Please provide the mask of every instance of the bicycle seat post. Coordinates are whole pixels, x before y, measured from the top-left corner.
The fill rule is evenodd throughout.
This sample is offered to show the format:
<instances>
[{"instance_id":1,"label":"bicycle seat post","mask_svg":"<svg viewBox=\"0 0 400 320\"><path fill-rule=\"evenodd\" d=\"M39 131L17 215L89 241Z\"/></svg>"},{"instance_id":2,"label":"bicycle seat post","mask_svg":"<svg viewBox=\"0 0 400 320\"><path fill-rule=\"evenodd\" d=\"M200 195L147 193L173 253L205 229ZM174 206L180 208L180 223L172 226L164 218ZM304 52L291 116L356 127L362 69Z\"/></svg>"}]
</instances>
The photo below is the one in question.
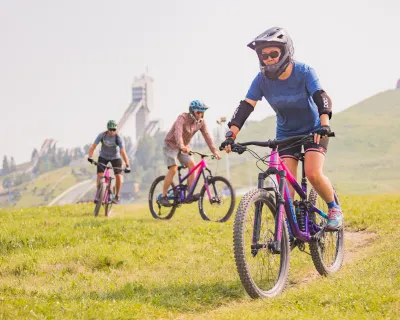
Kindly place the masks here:
<instances>
[{"instance_id":1,"label":"bicycle seat post","mask_svg":"<svg viewBox=\"0 0 400 320\"><path fill-rule=\"evenodd\" d=\"M178 172L179 184L181 181L182 176L181 171L182 169L186 167L183 166L178 166Z\"/></svg>"},{"instance_id":2,"label":"bicycle seat post","mask_svg":"<svg viewBox=\"0 0 400 320\"><path fill-rule=\"evenodd\" d=\"M302 175L301 184L303 191L305 191L306 193L307 181L305 173L305 154L303 153L296 153L295 156L298 157L299 161L301 161L302 169Z\"/></svg>"}]
</instances>

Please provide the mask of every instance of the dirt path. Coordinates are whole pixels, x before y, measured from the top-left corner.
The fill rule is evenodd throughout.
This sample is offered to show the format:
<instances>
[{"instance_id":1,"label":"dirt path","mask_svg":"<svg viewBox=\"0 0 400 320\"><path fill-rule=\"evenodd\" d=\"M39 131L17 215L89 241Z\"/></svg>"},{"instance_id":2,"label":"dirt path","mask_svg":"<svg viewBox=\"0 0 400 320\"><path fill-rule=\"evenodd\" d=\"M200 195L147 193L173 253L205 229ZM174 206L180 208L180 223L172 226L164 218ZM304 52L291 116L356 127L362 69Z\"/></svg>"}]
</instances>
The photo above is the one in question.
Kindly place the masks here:
<instances>
[{"instance_id":1,"label":"dirt path","mask_svg":"<svg viewBox=\"0 0 400 320\"><path fill-rule=\"evenodd\" d=\"M359 260L366 256L366 252L361 249L368 247L370 243L376 240L378 234L369 232L361 231L355 232L345 231L344 235L345 243L345 252L343 265L349 264ZM291 286L296 286L304 284L317 279L321 276L319 274L315 269L309 273L302 279Z\"/></svg>"}]
</instances>

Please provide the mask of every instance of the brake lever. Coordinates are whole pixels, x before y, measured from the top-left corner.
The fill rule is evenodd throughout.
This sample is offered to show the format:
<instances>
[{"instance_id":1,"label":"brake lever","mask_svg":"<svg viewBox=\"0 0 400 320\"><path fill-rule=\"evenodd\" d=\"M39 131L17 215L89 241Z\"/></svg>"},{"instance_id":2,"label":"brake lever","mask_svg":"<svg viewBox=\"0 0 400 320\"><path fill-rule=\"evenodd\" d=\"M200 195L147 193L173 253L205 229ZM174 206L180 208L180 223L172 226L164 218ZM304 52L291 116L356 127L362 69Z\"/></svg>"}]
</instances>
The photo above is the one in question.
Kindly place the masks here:
<instances>
[{"instance_id":1,"label":"brake lever","mask_svg":"<svg viewBox=\"0 0 400 320\"><path fill-rule=\"evenodd\" d=\"M240 154L241 154L245 152L247 148L243 146L239 145L235 145L232 149L232 151L237 153Z\"/></svg>"}]
</instances>

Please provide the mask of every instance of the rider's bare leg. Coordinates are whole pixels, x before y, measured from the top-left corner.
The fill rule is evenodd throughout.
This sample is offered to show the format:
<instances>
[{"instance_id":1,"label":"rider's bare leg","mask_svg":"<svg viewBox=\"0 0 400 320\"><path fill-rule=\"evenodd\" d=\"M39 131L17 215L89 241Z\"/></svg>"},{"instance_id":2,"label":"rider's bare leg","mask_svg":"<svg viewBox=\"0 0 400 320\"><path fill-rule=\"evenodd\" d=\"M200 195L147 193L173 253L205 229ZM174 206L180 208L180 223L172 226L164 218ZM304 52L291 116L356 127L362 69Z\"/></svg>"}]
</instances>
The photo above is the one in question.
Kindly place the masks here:
<instances>
[{"instance_id":1,"label":"rider's bare leg","mask_svg":"<svg viewBox=\"0 0 400 320\"><path fill-rule=\"evenodd\" d=\"M165 177L163 187L162 196L166 196L168 189L170 186L177 171L177 165L173 165L168 168L169 170L166 176Z\"/></svg>"}]
</instances>

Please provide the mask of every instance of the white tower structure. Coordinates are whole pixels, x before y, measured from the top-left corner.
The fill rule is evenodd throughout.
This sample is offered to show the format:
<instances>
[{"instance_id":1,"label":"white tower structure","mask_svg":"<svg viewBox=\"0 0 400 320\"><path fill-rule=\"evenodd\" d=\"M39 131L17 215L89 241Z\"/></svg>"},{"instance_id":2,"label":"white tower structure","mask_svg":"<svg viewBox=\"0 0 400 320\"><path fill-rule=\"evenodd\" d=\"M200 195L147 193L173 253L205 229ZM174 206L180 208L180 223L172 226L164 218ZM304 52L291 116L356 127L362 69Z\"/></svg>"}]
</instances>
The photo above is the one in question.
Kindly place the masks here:
<instances>
[{"instance_id":1,"label":"white tower structure","mask_svg":"<svg viewBox=\"0 0 400 320\"><path fill-rule=\"evenodd\" d=\"M130 155L135 153L138 140L144 135L154 136L160 129L161 123L159 120L150 120L150 114L153 109L153 80L148 74L144 74L139 77L135 77L132 86L132 101L121 118L118 124L119 131L124 135L130 136L132 140L133 148L132 150L127 150ZM131 126L132 122L134 126L133 131ZM128 121L129 125L125 126Z\"/></svg>"}]
</instances>

